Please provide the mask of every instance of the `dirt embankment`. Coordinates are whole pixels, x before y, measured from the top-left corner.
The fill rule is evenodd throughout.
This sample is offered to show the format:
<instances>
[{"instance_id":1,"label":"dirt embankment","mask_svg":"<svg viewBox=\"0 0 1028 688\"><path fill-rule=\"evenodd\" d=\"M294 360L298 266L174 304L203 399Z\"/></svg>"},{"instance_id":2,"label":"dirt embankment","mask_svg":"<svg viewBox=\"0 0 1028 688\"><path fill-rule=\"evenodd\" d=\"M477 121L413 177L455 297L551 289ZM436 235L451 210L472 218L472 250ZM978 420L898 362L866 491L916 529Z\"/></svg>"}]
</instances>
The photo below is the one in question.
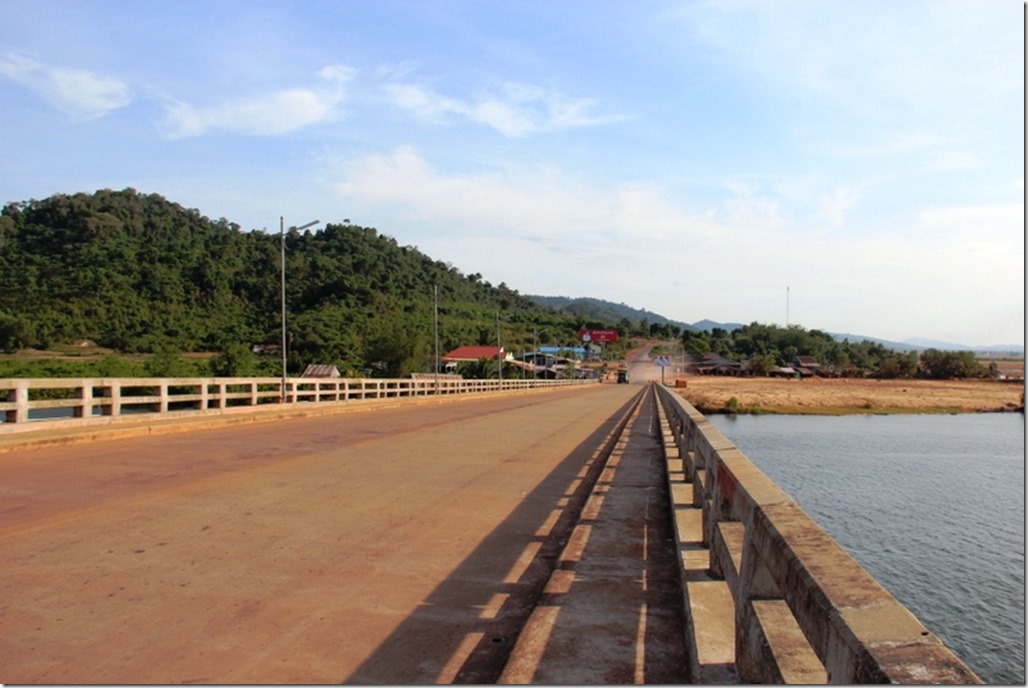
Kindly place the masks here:
<instances>
[{"instance_id":1,"label":"dirt embankment","mask_svg":"<svg viewBox=\"0 0 1028 688\"><path fill-rule=\"evenodd\" d=\"M1024 410L1024 383L984 380L956 380L946 381L924 380L828 379L823 378L781 379L755 377L679 376L679 393L702 413L750 413L754 412L833 415L858 413L871 414L904 413L952 413L1009 411Z\"/></svg>"}]
</instances>

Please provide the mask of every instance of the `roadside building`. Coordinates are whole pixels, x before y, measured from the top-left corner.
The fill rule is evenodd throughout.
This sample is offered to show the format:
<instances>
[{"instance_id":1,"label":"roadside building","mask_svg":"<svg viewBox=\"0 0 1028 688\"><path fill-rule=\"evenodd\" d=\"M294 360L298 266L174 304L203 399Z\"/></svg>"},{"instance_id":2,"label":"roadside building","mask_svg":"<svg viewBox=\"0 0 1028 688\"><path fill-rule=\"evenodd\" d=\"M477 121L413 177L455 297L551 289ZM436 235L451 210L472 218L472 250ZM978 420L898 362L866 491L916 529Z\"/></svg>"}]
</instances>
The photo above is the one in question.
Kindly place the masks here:
<instances>
[{"instance_id":1,"label":"roadside building","mask_svg":"<svg viewBox=\"0 0 1028 688\"><path fill-rule=\"evenodd\" d=\"M483 359L494 360L512 361L513 357L511 353L505 351L504 347L490 346L461 346L442 356L442 360L447 363L476 362Z\"/></svg>"},{"instance_id":2,"label":"roadside building","mask_svg":"<svg viewBox=\"0 0 1028 688\"><path fill-rule=\"evenodd\" d=\"M554 379L565 376L568 370L575 367L575 361L569 358L556 355L552 353L545 353L543 348L536 352L528 352L521 356L513 359L512 363L536 377L546 379Z\"/></svg>"},{"instance_id":3,"label":"roadside building","mask_svg":"<svg viewBox=\"0 0 1028 688\"><path fill-rule=\"evenodd\" d=\"M816 358L809 356L796 356L793 360L793 366L802 377L809 377L821 374L821 367Z\"/></svg>"},{"instance_id":4,"label":"roadside building","mask_svg":"<svg viewBox=\"0 0 1028 688\"><path fill-rule=\"evenodd\" d=\"M336 366L328 364L310 364L305 369L301 376L304 378L340 378L341 374L339 370Z\"/></svg>"},{"instance_id":5,"label":"roadside building","mask_svg":"<svg viewBox=\"0 0 1028 688\"><path fill-rule=\"evenodd\" d=\"M579 346L543 346L539 348L539 353L564 358L572 358L578 360L583 360L589 355L589 351L585 347Z\"/></svg>"},{"instance_id":6,"label":"roadside building","mask_svg":"<svg viewBox=\"0 0 1028 688\"><path fill-rule=\"evenodd\" d=\"M710 352L697 359L695 358L686 364L686 370L703 375L724 375L737 376L743 371L740 362L725 358L719 354Z\"/></svg>"}]
</instances>

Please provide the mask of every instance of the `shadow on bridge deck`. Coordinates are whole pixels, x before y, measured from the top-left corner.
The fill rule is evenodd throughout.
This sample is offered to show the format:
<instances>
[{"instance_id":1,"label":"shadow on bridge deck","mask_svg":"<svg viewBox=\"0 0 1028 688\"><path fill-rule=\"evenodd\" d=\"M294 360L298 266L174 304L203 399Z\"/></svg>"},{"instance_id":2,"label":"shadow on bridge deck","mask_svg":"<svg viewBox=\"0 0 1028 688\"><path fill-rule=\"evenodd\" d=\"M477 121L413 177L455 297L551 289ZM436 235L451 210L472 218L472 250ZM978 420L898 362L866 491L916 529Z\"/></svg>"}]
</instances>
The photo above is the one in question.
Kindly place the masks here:
<instances>
[{"instance_id":1,"label":"shadow on bridge deck","mask_svg":"<svg viewBox=\"0 0 1028 688\"><path fill-rule=\"evenodd\" d=\"M646 435L655 415L652 396L644 390L634 397L568 455L472 553L393 632L356 670L341 680L347 684L428 682L469 684L534 682L585 683L680 683L687 668L675 554L670 541L668 497L662 493L663 461L658 438Z\"/></svg>"}]
</instances>

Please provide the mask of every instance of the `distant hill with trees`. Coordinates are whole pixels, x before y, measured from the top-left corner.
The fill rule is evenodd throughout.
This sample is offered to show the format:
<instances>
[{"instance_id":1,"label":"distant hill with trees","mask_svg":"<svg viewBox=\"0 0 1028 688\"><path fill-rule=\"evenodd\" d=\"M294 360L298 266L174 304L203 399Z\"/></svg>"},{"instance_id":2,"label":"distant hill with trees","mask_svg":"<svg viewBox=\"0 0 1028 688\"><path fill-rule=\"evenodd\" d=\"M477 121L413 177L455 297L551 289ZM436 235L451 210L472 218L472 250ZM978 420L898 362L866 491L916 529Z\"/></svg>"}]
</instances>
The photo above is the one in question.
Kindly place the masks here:
<instances>
[{"instance_id":1,"label":"distant hill with trees","mask_svg":"<svg viewBox=\"0 0 1028 688\"><path fill-rule=\"evenodd\" d=\"M163 376L276 374L280 369L278 344L281 340L281 240L278 233L246 232L225 218L214 221L157 195L126 189L67 195L7 204L0 212L0 350L7 353L87 342L120 354L148 354L145 373ZM737 359L759 356L766 364L787 363L794 355L809 355L839 369L892 376L965 376L985 374L969 355L937 352L899 353L877 341L852 341L812 329L703 321L689 325L650 312L591 298L524 296L502 283L494 286L477 273L467 274L375 230L345 222L314 230L286 232L288 372L298 374L310 363L334 364L346 374L400 377L434 368L436 309L440 355L461 345L502 345L511 353L531 349L537 344L575 345L580 328L617 328L623 341L604 347L608 357L623 355L633 337L679 341L690 354L713 352ZM53 364L43 374L129 376L140 373L118 358L90 371ZM181 356L201 352L214 355L204 371L185 364ZM0 366L2 376L27 376L24 367ZM252 356L254 348L275 352L273 356Z\"/></svg>"},{"instance_id":2,"label":"distant hill with trees","mask_svg":"<svg viewBox=\"0 0 1028 688\"><path fill-rule=\"evenodd\" d=\"M587 297L529 295L528 297L537 303L560 311L576 317L619 323L624 331L633 330L641 336L665 334L678 338L683 332L710 330L719 327L730 331L743 325L739 323L722 323L709 320L702 320L691 324L674 320L648 310L634 308L622 303L618 303Z\"/></svg>"},{"instance_id":3,"label":"distant hill with trees","mask_svg":"<svg viewBox=\"0 0 1028 688\"><path fill-rule=\"evenodd\" d=\"M214 221L157 195L127 190L63 195L6 205L0 213L0 350L43 349L84 339L122 353L232 352L241 360L254 345L275 345L281 340L280 291L280 234L245 232L226 218ZM330 223L319 231L287 231L286 249L289 370L295 375L311 362L330 363L352 373L400 376L433 368L436 289L441 355L461 344L496 344L498 333L504 346L514 352L531 345L540 331L542 343L573 343L580 326L606 326L540 306L504 284L493 286L478 273L467 275L369 227Z\"/></svg>"},{"instance_id":4,"label":"distant hill with trees","mask_svg":"<svg viewBox=\"0 0 1028 688\"><path fill-rule=\"evenodd\" d=\"M528 298L539 304L574 316L614 323L621 322L626 323L631 327L636 327L643 322L647 328L649 324L668 325L677 327L681 330L692 330L692 326L681 322L677 322L647 310L633 308L623 303L619 304L595 298L582 297L529 295Z\"/></svg>"},{"instance_id":5,"label":"distant hill with trees","mask_svg":"<svg viewBox=\"0 0 1028 688\"><path fill-rule=\"evenodd\" d=\"M860 341L838 340L833 335L816 329L808 330L798 326L783 327L755 322L729 331L721 328L682 335L686 353L698 358L710 353L715 353L730 360L750 362L750 369L759 373L766 373L779 366L789 366L800 356L812 357L827 371L840 375L857 375L874 374L884 377L913 377L927 374L920 367L921 360L916 352L896 352L880 343L865 339ZM973 367L963 377L986 373ZM973 355L970 360L977 365Z\"/></svg>"},{"instance_id":6,"label":"distant hill with trees","mask_svg":"<svg viewBox=\"0 0 1028 688\"><path fill-rule=\"evenodd\" d=\"M595 298L558 296L528 295L531 300L574 316L594 318L614 322L620 322L627 327L631 327L641 335L655 325L655 330L667 330L666 326L679 329L679 333L712 331L718 328L729 332L745 327L745 323L723 322L705 319L690 323L674 320L653 312ZM866 341L879 344L889 349L904 353L934 349L945 351L957 351L972 350L977 353L1023 355L1024 347L1018 344L1003 344L974 347L961 344L918 338L912 338L899 342L859 334L831 332L831 336L838 341L862 342Z\"/></svg>"}]
</instances>

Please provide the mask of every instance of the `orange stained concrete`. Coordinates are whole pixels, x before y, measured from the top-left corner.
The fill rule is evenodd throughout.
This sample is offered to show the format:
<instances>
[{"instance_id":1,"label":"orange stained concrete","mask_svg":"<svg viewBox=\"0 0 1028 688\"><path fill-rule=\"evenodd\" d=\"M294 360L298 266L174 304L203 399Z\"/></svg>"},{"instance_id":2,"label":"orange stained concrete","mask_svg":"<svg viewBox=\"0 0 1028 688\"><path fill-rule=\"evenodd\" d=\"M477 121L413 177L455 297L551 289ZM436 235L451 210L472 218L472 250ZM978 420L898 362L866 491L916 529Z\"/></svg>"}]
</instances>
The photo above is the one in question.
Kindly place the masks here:
<instances>
[{"instance_id":1,"label":"orange stained concrete","mask_svg":"<svg viewBox=\"0 0 1028 688\"><path fill-rule=\"evenodd\" d=\"M520 629L550 575L560 549L588 495L585 474L600 457L605 440L641 388L634 385L600 385L583 389L476 399L117 440L0 453L0 683L379 683L490 682L497 678Z\"/></svg>"},{"instance_id":2,"label":"orange stained concrete","mask_svg":"<svg viewBox=\"0 0 1028 688\"><path fill-rule=\"evenodd\" d=\"M663 450L660 443L655 397L650 393L640 405L600 474L543 594L524 629L500 678L500 683L540 683L545 685L676 684L689 682L689 663L686 653L681 585L673 536Z\"/></svg>"}]
</instances>

